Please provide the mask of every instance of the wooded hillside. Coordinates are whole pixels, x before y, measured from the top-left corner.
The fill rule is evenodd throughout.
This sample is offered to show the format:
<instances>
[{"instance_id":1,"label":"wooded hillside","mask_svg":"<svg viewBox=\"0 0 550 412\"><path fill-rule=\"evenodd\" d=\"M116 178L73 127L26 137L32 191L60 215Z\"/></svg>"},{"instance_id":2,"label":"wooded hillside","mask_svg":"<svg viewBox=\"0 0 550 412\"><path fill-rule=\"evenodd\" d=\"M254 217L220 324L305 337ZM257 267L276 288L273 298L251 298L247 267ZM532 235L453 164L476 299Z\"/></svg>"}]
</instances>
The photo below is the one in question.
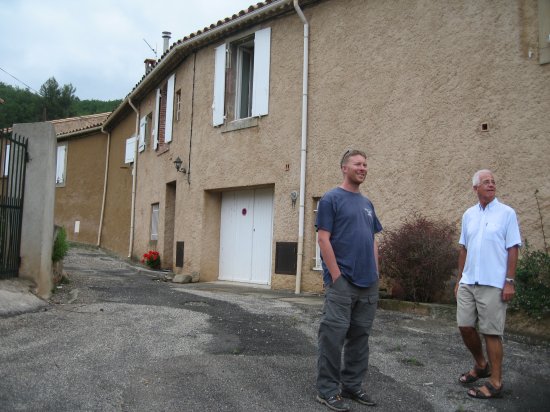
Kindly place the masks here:
<instances>
[{"instance_id":1,"label":"wooded hillside","mask_svg":"<svg viewBox=\"0 0 550 412\"><path fill-rule=\"evenodd\" d=\"M75 96L76 90L71 84L60 86L53 77L45 82L40 89L40 94L6 84L0 82L0 128L7 128L16 123L25 123L59 119L78 116L102 113L112 111L120 104L121 100L102 101L98 100L81 100Z\"/></svg>"}]
</instances>

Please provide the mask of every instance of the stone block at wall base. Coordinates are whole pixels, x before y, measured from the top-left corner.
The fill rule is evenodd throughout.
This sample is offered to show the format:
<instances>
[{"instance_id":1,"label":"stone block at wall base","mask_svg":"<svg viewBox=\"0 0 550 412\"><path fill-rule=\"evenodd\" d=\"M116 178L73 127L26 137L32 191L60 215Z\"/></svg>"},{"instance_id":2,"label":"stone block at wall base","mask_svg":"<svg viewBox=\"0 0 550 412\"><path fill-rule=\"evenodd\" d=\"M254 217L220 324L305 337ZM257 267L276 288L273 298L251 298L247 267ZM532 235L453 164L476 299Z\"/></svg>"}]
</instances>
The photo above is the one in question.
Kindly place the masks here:
<instances>
[{"instance_id":1,"label":"stone block at wall base","mask_svg":"<svg viewBox=\"0 0 550 412\"><path fill-rule=\"evenodd\" d=\"M61 283L64 276L63 272L64 268L63 260L61 260L56 262L52 263L52 276L54 285Z\"/></svg>"},{"instance_id":2,"label":"stone block at wall base","mask_svg":"<svg viewBox=\"0 0 550 412\"><path fill-rule=\"evenodd\" d=\"M199 282L200 278L200 273L198 272L193 272L190 274L177 274L173 277L172 282L175 283L179 283L183 284L188 283L194 283Z\"/></svg>"},{"instance_id":3,"label":"stone block at wall base","mask_svg":"<svg viewBox=\"0 0 550 412\"><path fill-rule=\"evenodd\" d=\"M191 283L193 278L192 277L191 275L185 274L176 274L172 280L173 283L181 283L179 284Z\"/></svg>"}]
</instances>

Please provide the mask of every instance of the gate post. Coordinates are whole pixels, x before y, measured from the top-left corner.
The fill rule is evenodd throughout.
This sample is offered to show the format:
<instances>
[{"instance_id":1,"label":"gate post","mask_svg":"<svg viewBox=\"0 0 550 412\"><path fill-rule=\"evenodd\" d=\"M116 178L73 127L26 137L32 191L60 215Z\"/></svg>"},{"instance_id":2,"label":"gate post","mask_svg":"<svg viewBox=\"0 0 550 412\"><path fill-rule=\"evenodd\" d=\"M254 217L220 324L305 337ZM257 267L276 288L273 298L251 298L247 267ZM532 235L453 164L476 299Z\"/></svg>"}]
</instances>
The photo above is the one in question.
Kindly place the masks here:
<instances>
[{"instance_id":1,"label":"gate post","mask_svg":"<svg viewBox=\"0 0 550 412\"><path fill-rule=\"evenodd\" d=\"M19 277L33 281L36 285L36 293L41 297L46 298L50 296L53 285L52 268L52 257L54 226L55 185L56 157L56 135L54 127L51 123L37 123L17 124L13 126L13 132L28 138L28 150L29 160L27 164L21 238L21 263Z\"/></svg>"}]
</instances>

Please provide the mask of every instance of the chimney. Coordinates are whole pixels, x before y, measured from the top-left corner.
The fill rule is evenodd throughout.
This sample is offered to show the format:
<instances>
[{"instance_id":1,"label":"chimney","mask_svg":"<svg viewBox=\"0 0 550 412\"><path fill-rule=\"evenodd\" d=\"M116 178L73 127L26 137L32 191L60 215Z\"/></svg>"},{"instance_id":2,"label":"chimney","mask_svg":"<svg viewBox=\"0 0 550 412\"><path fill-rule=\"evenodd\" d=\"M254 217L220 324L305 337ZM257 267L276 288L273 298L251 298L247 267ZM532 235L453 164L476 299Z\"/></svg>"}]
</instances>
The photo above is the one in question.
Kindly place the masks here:
<instances>
[{"instance_id":1,"label":"chimney","mask_svg":"<svg viewBox=\"0 0 550 412\"><path fill-rule=\"evenodd\" d=\"M149 59L145 59L144 64L145 62L145 74L148 74L153 68L156 62L156 60L155 59L151 59L147 58Z\"/></svg>"},{"instance_id":2,"label":"chimney","mask_svg":"<svg viewBox=\"0 0 550 412\"><path fill-rule=\"evenodd\" d=\"M162 32L162 37L164 41L163 46L163 54L168 50L169 46L169 41L171 37L171 32L165 31Z\"/></svg>"}]
</instances>

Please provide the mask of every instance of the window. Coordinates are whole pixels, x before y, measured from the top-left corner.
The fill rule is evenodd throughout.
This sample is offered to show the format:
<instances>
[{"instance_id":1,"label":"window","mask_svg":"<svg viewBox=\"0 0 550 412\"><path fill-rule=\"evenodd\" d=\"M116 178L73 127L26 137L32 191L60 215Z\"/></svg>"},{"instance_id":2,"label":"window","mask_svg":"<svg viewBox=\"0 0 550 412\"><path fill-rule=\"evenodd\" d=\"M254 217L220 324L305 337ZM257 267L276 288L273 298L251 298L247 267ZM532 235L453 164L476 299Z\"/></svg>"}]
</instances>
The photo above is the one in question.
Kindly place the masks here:
<instances>
[{"instance_id":1,"label":"window","mask_svg":"<svg viewBox=\"0 0 550 412\"><path fill-rule=\"evenodd\" d=\"M140 119L139 124L139 151L142 152L145 150L145 138L147 135L147 127L149 120L149 116L144 116Z\"/></svg>"},{"instance_id":2,"label":"window","mask_svg":"<svg viewBox=\"0 0 550 412\"><path fill-rule=\"evenodd\" d=\"M132 163L134 162L134 158L136 141L137 141L136 136L133 136L127 139L126 138L125 157L125 164Z\"/></svg>"},{"instance_id":3,"label":"window","mask_svg":"<svg viewBox=\"0 0 550 412\"><path fill-rule=\"evenodd\" d=\"M254 51L254 38L248 39L242 44L236 45L232 45L232 50L234 50L235 60L234 65L236 73L235 96L235 118L237 119L250 117L252 113L252 101L253 79Z\"/></svg>"},{"instance_id":4,"label":"window","mask_svg":"<svg viewBox=\"0 0 550 412\"><path fill-rule=\"evenodd\" d=\"M215 50L215 68L213 114L213 126L222 125L227 117L233 120L266 115L268 114L270 61L270 39L271 29L267 28L255 32L252 36L248 36L232 42L218 46Z\"/></svg>"},{"instance_id":5,"label":"window","mask_svg":"<svg viewBox=\"0 0 550 412\"><path fill-rule=\"evenodd\" d=\"M57 146L56 170L56 186L64 186L66 179L66 150L68 146L64 145Z\"/></svg>"},{"instance_id":6,"label":"window","mask_svg":"<svg viewBox=\"0 0 550 412\"><path fill-rule=\"evenodd\" d=\"M157 202L156 204L152 204L151 223L151 240L155 241L158 240L158 236L159 210L159 205Z\"/></svg>"},{"instance_id":7,"label":"window","mask_svg":"<svg viewBox=\"0 0 550 412\"><path fill-rule=\"evenodd\" d=\"M178 121L180 120L181 116L181 89L176 92L175 103L175 120Z\"/></svg>"},{"instance_id":8,"label":"window","mask_svg":"<svg viewBox=\"0 0 550 412\"><path fill-rule=\"evenodd\" d=\"M153 131L153 148L156 150L158 146L172 141L172 132L174 113L174 98L175 74L172 74L167 81L162 87L157 89L156 103L155 108L155 123Z\"/></svg>"},{"instance_id":9,"label":"window","mask_svg":"<svg viewBox=\"0 0 550 412\"><path fill-rule=\"evenodd\" d=\"M322 270L322 263L320 249L318 241L318 232L315 224L315 250L314 265L313 270ZM316 221L316 216L318 208L319 203L319 199L318 199L314 201L316 202L316 207L314 211L315 215L314 218L315 223Z\"/></svg>"}]
</instances>

